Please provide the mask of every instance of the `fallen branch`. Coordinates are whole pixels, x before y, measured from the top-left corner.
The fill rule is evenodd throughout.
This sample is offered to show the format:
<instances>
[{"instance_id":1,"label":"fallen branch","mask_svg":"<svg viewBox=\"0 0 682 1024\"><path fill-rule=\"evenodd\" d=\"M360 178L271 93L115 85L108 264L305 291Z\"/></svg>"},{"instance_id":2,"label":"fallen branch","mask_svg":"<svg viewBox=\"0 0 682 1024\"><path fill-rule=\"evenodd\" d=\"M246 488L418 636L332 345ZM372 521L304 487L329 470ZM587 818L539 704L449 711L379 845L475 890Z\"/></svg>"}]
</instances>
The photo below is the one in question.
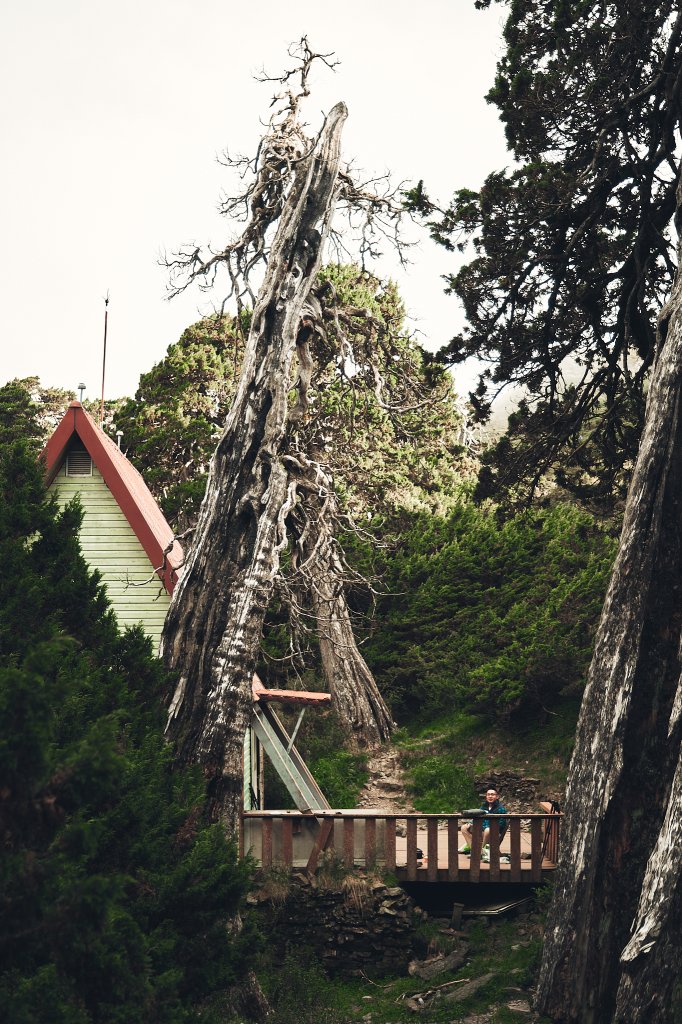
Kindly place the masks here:
<instances>
[{"instance_id":1,"label":"fallen branch","mask_svg":"<svg viewBox=\"0 0 682 1024\"><path fill-rule=\"evenodd\" d=\"M471 981L471 978L463 978L441 984L419 993L415 993L408 997L406 993L404 993L394 1001L399 1002L404 1000L409 1007L416 1010L420 1010L426 1006L426 1001L431 999L441 990Z\"/></svg>"}]
</instances>

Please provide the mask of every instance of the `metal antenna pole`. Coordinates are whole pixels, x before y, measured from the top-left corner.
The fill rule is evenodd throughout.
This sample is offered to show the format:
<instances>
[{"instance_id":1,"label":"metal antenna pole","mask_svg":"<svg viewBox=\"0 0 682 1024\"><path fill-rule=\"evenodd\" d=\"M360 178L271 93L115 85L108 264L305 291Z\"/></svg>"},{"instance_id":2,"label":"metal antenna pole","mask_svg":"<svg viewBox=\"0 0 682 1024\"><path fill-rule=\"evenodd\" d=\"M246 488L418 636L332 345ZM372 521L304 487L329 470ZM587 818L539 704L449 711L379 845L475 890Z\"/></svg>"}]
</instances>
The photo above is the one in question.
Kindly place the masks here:
<instances>
[{"instance_id":1,"label":"metal antenna pole","mask_svg":"<svg viewBox=\"0 0 682 1024\"><path fill-rule=\"evenodd\" d=\"M105 302L104 335L103 348L102 383L100 411L99 421L100 428L103 428L104 412L105 375L108 318L109 291L107 291Z\"/></svg>"}]
</instances>

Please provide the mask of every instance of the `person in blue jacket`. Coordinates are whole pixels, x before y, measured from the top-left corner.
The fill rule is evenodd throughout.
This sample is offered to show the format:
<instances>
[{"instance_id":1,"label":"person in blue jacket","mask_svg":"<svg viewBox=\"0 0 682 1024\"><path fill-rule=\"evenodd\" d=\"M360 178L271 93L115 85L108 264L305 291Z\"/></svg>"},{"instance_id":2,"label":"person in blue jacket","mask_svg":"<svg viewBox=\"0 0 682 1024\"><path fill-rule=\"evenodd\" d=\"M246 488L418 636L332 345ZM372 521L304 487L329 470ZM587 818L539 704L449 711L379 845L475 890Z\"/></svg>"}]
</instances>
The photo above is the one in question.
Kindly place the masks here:
<instances>
[{"instance_id":1,"label":"person in blue jacket","mask_svg":"<svg viewBox=\"0 0 682 1024\"><path fill-rule=\"evenodd\" d=\"M483 848L489 843L490 827L490 820L487 815L495 814L496 815L506 813L506 809L499 799L498 793L494 786L489 786L486 792L486 801L481 805L480 810L484 815L482 823L483 831ZM469 824L461 826L461 833L470 849L471 846L473 825ZM506 818L498 818L499 826L499 836L501 841L507 829L508 821ZM463 849L459 852L465 852Z\"/></svg>"}]
</instances>

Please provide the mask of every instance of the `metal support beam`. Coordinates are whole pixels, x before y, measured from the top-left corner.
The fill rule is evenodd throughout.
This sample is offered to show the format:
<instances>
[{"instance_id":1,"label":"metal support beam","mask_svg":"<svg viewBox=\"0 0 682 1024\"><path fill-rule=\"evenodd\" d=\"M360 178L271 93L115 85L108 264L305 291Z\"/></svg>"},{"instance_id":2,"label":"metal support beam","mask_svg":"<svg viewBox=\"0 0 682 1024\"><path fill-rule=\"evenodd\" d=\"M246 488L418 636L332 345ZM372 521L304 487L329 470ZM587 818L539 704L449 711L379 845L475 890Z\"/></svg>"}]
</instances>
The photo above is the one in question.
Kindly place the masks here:
<instances>
[{"instance_id":1,"label":"metal support beam","mask_svg":"<svg viewBox=\"0 0 682 1024\"><path fill-rule=\"evenodd\" d=\"M287 747L287 753L289 753L293 746L300 726L302 722L303 718L305 714L306 709L304 706L301 710Z\"/></svg>"},{"instance_id":2,"label":"metal support beam","mask_svg":"<svg viewBox=\"0 0 682 1024\"><path fill-rule=\"evenodd\" d=\"M294 746L282 723L276 714L266 703L254 705L252 724L253 730L296 805L299 811L330 810L330 806L302 758Z\"/></svg>"}]
</instances>

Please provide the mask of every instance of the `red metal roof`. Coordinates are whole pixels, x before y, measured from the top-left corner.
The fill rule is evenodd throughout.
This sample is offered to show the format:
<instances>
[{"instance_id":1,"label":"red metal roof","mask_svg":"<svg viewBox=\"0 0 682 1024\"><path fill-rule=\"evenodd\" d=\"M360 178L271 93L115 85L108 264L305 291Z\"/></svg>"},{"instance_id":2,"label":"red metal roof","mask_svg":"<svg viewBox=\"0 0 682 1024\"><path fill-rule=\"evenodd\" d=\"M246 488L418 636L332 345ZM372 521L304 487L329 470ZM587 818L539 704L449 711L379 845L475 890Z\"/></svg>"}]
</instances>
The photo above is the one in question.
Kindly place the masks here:
<instances>
[{"instance_id":1,"label":"red metal roof","mask_svg":"<svg viewBox=\"0 0 682 1024\"><path fill-rule=\"evenodd\" d=\"M172 530L140 474L119 449L112 439L106 435L78 401L73 401L43 451L48 485L53 481L62 464L68 447L74 436L78 437L85 447L141 544L169 594L173 591L183 559L183 550L178 541L174 541ZM171 542L173 546L164 554Z\"/></svg>"},{"instance_id":2,"label":"red metal roof","mask_svg":"<svg viewBox=\"0 0 682 1024\"><path fill-rule=\"evenodd\" d=\"M271 689L265 688L258 676L254 674L252 686L254 703L259 701L295 705L318 705L331 703L331 694L323 692L316 692L293 690Z\"/></svg>"}]
</instances>

